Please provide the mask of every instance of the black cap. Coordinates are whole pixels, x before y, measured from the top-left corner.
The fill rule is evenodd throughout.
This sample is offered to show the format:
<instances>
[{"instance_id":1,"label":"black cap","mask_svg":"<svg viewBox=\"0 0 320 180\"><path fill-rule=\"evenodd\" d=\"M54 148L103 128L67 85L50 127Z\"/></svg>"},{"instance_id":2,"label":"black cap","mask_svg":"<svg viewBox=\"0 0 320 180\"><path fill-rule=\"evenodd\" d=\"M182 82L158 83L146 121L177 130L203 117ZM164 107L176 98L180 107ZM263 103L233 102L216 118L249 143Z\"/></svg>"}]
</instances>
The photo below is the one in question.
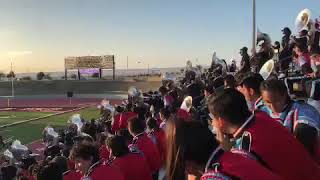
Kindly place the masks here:
<instances>
[{"instance_id":1,"label":"black cap","mask_svg":"<svg viewBox=\"0 0 320 180\"><path fill-rule=\"evenodd\" d=\"M244 47L239 50L248 51L248 48L246 47Z\"/></svg>"},{"instance_id":2,"label":"black cap","mask_svg":"<svg viewBox=\"0 0 320 180\"><path fill-rule=\"evenodd\" d=\"M286 34L291 34L291 30L287 27L285 27L282 29L282 33L283 32Z\"/></svg>"},{"instance_id":3,"label":"black cap","mask_svg":"<svg viewBox=\"0 0 320 180\"><path fill-rule=\"evenodd\" d=\"M291 30L287 27L285 27L281 30L284 31L286 31Z\"/></svg>"}]
</instances>

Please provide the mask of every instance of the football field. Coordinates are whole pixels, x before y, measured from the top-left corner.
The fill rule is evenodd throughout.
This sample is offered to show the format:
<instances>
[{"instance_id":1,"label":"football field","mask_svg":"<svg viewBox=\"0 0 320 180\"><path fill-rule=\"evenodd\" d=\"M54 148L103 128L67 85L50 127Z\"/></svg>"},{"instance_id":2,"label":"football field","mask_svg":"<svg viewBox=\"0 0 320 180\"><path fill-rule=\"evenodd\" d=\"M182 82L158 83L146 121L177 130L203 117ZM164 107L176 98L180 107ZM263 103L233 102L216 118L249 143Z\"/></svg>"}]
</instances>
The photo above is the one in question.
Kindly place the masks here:
<instances>
[{"instance_id":1,"label":"football field","mask_svg":"<svg viewBox=\"0 0 320 180\"><path fill-rule=\"evenodd\" d=\"M52 115L54 113L50 112L24 112L4 111L0 111L0 126L9 124L17 122L19 122L36 118L44 117L48 115Z\"/></svg>"},{"instance_id":2,"label":"football field","mask_svg":"<svg viewBox=\"0 0 320 180\"><path fill-rule=\"evenodd\" d=\"M24 121L30 119L51 115L51 116L28 122L26 122L12 126L0 128L0 135L5 139L11 139L15 140L16 139L20 140L24 145L31 142L42 138L41 134L44 128L49 125L55 128L56 131L62 128L65 128L68 123L69 118L74 114L80 114L84 119L89 120L93 118L99 118L99 110L95 107L90 107L86 108L80 110L56 115L53 115L58 112L0 112L0 117L1 125L4 125L10 123Z\"/></svg>"}]
</instances>

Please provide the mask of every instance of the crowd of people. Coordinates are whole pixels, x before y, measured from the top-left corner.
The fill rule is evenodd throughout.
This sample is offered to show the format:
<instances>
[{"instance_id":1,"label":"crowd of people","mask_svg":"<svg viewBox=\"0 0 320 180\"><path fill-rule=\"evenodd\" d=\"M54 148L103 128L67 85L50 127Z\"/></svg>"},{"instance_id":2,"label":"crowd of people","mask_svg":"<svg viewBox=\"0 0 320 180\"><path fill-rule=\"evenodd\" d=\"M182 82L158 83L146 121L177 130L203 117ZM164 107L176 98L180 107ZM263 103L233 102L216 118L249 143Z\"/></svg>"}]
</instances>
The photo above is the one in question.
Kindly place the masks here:
<instances>
[{"instance_id":1,"label":"crowd of people","mask_svg":"<svg viewBox=\"0 0 320 180\"><path fill-rule=\"evenodd\" d=\"M249 56L246 47L241 49L242 60L238 71L233 61L231 73L227 72L223 65L213 62L208 72L199 76L191 70L187 70L184 78L180 83L165 79L157 92L143 93L134 87L128 90L128 98L122 105L114 107L105 100L99 105L101 118L87 121L78 116L73 118L68 127L57 132L50 126L43 131L43 142L47 145L40 160L27 149L10 147L7 152L12 154L1 167L1 179L6 180L117 180L193 180L198 179L207 180L252 179L320 180L320 110L304 102L292 99L292 84L289 74L293 72L307 76L309 84L317 85L320 74L320 63L319 32L315 31L317 39L310 44L307 38L308 32L302 31L299 37L292 38L290 28L283 28L284 36L281 43L277 42L273 47L270 43L263 35L258 41L263 40L260 51ZM266 61L276 54L278 58L275 71L276 75L285 74L284 79L277 76L263 77L258 73ZM314 94L306 93L318 101ZM295 64L294 68L289 64Z\"/></svg>"}]
</instances>

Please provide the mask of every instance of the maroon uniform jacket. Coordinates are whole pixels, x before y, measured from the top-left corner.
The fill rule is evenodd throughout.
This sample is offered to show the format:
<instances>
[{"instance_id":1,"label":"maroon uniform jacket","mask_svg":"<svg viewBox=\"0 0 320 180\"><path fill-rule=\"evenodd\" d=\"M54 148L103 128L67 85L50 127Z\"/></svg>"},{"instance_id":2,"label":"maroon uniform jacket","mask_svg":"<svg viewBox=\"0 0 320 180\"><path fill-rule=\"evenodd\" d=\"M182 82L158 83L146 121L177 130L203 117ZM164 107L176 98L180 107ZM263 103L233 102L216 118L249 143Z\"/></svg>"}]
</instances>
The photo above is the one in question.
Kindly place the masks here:
<instances>
[{"instance_id":1,"label":"maroon uniform jacket","mask_svg":"<svg viewBox=\"0 0 320 180\"><path fill-rule=\"evenodd\" d=\"M290 180L302 180L300 179L316 180L320 180L320 170L312 158L304 148L302 144L300 144L288 130L279 123L275 121L265 113L256 111L254 114L253 118L249 118L234 136L237 137L237 134L243 133L242 137L237 140L243 139L244 135L249 138L249 145L240 145L239 148L248 151L255 156L258 161L273 172L281 176L282 178ZM245 149L242 147L248 147Z\"/></svg>"},{"instance_id":2,"label":"maroon uniform jacket","mask_svg":"<svg viewBox=\"0 0 320 180\"><path fill-rule=\"evenodd\" d=\"M77 172L73 170L70 170L63 173L63 179L66 180L81 180L81 176L82 177L80 172Z\"/></svg>"},{"instance_id":3,"label":"maroon uniform jacket","mask_svg":"<svg viewBox=\"0 0 320 180\"><path fill-rule=\"evenodd\" d=\"M124 180L124 178L119 169L116 168L106 164L105 163L97 162L90 167L88 171L81 179L82 180Z\"/></svg>"},{"instance_id":4,"label":"maroon uniform jacket","mask_svg":"<svg viewBox=\"0 0 320 180\"><path fill-rule=\"evenodd\" d=\"M107 145L102 145L101 147L100 145L99 152L100 159L104 159L105 160L109 159L110 153L106 146Z\"/></svg>"},{"instance_id":5,"label":"maroon uniform jacket","mask_svg":"<svg viewBox=\"0 0 320 180\"><path fill-rule=\"evenodd\" d=\"M211 180L222 179L220 180L229 179L254 180L280 180L281 178L277 175L267 169L254 160L237 153L228 152L224 152L222 149L218 148L211 157L207 164L206 171L201 178L201 180Z\"/></svg>"},{"instance_id":6,"label":"maroon uniform jacket","mask_svg":"<svg viewBox=\"0 0 320 180\"><path fill-rule=\"evenodd\" d=\"M164 165L164 164L166 160L167 149L166 148L166 135L163 129L159 129L158 131L152 130L149 135L150 136L155 138L156 142L155 142L159 153L162 164Z\"/></svg>"},{"instance_id":7,"label":"maroon uniform jacket","mask_svg":"<svg viewBox=\"0 0 320 180\"><path fill-rule=\"evenodd\" d=\"M114 116L114 120L112 126L112 128L111 128L113 132L115 132L121 129L125 129L127 128L128 120L130 120L132 118L137 116L137 113L131 112L123 112L125 113L116 114L118 115Z\"/></svg>"},{"instance_id":8,"label":"maroon uniform jacket","mask_svg":"<svg viewBox=\"0 0 320 180\"><path fill-rule=\"evenodd\" d=\"M154 173L160 169L162 165L160 157L160 155L156 146L148 136L146 133L142 133L135 136L131 145L129 145L129 147L131 150L133 149L141 153L144 157L152 173Z\"/></svg>"},{"instance_id":9,"label":"maroon uniform jacket","mask_svg":"<svg viewBox=\"0 0 320 180\"><path fill-rule=\"evenodd\" d=\"M111 163L111 165L119 169L124 176L124 180L140 180L142 179L147 180L152 180L152 175L148 165L146 161L142 156L141 154L137 153L130 153L121 157L114 158Z\"/></svg>"}]
</instances>

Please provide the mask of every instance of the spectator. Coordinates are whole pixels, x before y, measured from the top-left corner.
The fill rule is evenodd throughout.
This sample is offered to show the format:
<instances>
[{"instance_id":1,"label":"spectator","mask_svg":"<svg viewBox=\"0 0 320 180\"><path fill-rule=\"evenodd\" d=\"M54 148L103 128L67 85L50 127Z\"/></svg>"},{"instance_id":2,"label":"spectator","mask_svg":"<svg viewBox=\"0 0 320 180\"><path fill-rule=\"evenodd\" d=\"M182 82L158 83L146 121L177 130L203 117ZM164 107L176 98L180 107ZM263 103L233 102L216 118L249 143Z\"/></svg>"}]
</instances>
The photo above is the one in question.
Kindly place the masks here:
<instances>
[{"instance_id":1,"label":"spectator","mask_svg":"<svg viewBox=\"0 0 320 180\"><path fill-rule=\"evenodd\" d=\"M172 105L174 99L172 99L174 98L167 93L169 92L167 88L168 87L162 86L159 88L159 91L161 95L163 98L164 106L167 107L171 105Z\"/></svg>"},{"instance_id":2,"label":"spectator","mask_svg":"<svg viewBox=\"0 0 320 180\"><path fill-rule=\"evenodd\" d=\"M158 151L159 152L162 163L164 164L166 156L166 138L165 131L162 129L160 129L156 120L157 119L151 118L150 117L147 121L148 133L149 137L153 138L156 140L154 141L157 147Z\"/></svg>"},{"instance_id":3,"label":"spectator","mask_svg":"<svg viewBox=\"0 0 320 180\"><path fill-rule=\"evenodd\" d=\"M260 164L271 170L276 174L285 179L297 180L304 179L320 179L320 173L316 164L311 157L299 142L292 136L288 130L284 128L281 124L271 119L268 115L263 112L256 111L258 112L251 113L248 108L244 96L239 92L233 89L227 89L221 94L214 98L210 99L209 108L211 114L212 124L216 128L217 138L225 149L235 148L252 153ZM236 144L234 144L229 140L229 135L236 140ZM296 162L299 162L300 166L296 167Z\"/></svg>"},{"instance_id":4,"label":"spectator","mask_svg":"<svg viewBox=\"0 0 320 180\"><path fill-rule=\"evenodd\" d=\"M164 108L160 109L159 116L160 114L160 120L162 121L160 125L160 128L164 129L165 131L166 127L166 123L168 119L169 119L171 114L168 108Z\"/></svg>"},{"instance_id":5,"label":"spectator","mask_svg":"<svg viewBox=\"0 0 320 180\"><path fill-rule=\"evenodd\" d=\"M139 180L143 179L148 180L152 180L152 177L151 172L146 161L141 154L137 153L133 153L129 152L129 151L125 138L121 136L117 136L110 137L106 140L107 145L110 150L111 154L113 157L111 161L110 162L111 165L121 170L125 180Z\"/></svg>"},{"instance_id":6,"label":"spectator","mask_svg":"<svg viewBox=\"0 0 320 180\"><path fill-rule=\"evenodd\" d=\"M148 165L152 173L154 178L158 176L158 171L161 167L161 162L160 155L156 146L147 135L145 132L145 121L137 118L132 118L128 123L128 129L130 133L133 137L133 141L131 145L129 146L132 151L137 151L142 153L146 159Z\"/></svg>"},{"instance_id":7,"label":"spectator","mask_svg":"<svg viewBox=\"0 0 320 180\"><path fill-rule=\"evenodd\" d=\"M301 71L302 74L307 74L312 73L312 71L310 61L310 54L308 52L308 47L305 45L301 43L297 43L294 48L294 51L297 56L297 58L295 60L296 64L298 69L297 70Z\"/></svg>"},{"instance_id":8,"label":"spectator","mask_svg":"<svg viewBox=\"0 0 320 180\"><path fill-rule=\"evenodd\" d=\"M14 180L16 178L17 172L17 168L14 166L9 165L9 166L2 167L1 170L2 179L5 180Z\"/></svg>"},{"instance_id":9,"label":"spectator","mask_svg":"<svg viewBox=\"0 0 320 180\"><path fill-rule=\"evenodd\" d=\"M224 87L225 89L230 88L235 88L236 83L235 80L234 76L232 75L226 75L224 78Z\"/></svg>"},{"instance_id":10,"label":"spectator","mask_svg":"<svg viewBox=\"0 0 320 180\"><path fill-rule=\"evenodd\" d=\"M255 161L242 155L222 150L219 146L219 144L210 130L206 127L195 121L189 122L181 121L173 119L168 122L168 148L167 171L167 180L186 179L186 174L192 175L202 179L219 179L223 177L223 179L247 179L280 179L275 175L266 169Z\"/></svg>"},{"instance_id":11,"label":"spectator","mask_svg":"<svg viewBox=\"0 0 320 180\"><path fill-rule=\"evenodd\" d=\"M256 73L254 74L249 75L245 77L244 77L241 83L237 88L244 96L246 99L248 107L251 110L255 110L259 109L264 108L264 103L263 103L260 91L260 85L264 80L261 76L261 75Z\"/></svg>"},{"instance_id":12,"label":"spectator","mask_svg":"<svg viewBox=\"0 0 320 180\"><path fill-rule=\"evenodd\" d=\"M55 163L56 163L58 167L63 174L63 180L80 180L81 178L81 174L79 172L75 172L77 171L71 169L70 171L68 168L68 162L67 158L60 156L56 157L51 161Z\"/></svg>"},{"instance_id":13,"label":"spectator","mask_svg":"<svg viewBox=\"0 0 320 180\"><path fill-rule=\"evenodd\" d=\"M251 70L250 67L250 58L247 51L248 51L248 48L246 47L242 47L244 48L240 49L240 54L242 57L240 64L240 69L238 70L242 73L245 73Z\"/></svg>"},{"instance_id":14,"label":"spectator","mask_svg":"<svg viewBox=\"0 0 320 180\"><path fill-rule=\"evenodd\" d=\"M317 153L318 141L318 130L320 127L320 116L318 112L315 108L310 105L296 101L291 100L288 94L287 89L283 81L277 80L270 80L262 83L261 86L261 91L262 97L267 107L265 110L271 117L281 122L289 131L293 133L296 137L305 147L311 155L316 156L318 152Z\"/></svg>"},{"instance_id":15,"label":"spectator","mask_svg":"<svg viewBox=\"0 0 320 180\"><path fill-rule=\"evenodd\" d=\"M98 150L94 145L90 144L80 144L78 145L73 147L72 151L71 152L71 158L74 160L76 165L76 169L79 170L82 175L82 178L89 178L93 180L99 180L103 179L106 177L110 178L108 179L120 180L124 180L123 175L115 168L111 166L104 164L99 158L99 154Z\"/></svg>"},{"instance_id":16,"label":"spectator","mask_svg":"<svg viewBox=\"0 0 320 180\"><path fill-rule=\"evenodd\" d=\"M37 180L63 180L63 176L62 172L59 168L59 167L56 163L52 162L40 168L40 169L37 175Z\"/></svg>"},{"instance_id":17,"label":"spectator","mask_svg":"<svg viewBox=\"0 0 320 180\"><path fill-rule=\"evenodd\" d=\"M291 34L291 30L287 27L286 27L282 30L283 34L282 40L281 42L282 50L279 55L280 71L285 74L287 74L288 69L289 71L289 66L290 62L292 62L292 57L293 46L291 42L290 44Z\"/></svg>"},{"instance_id":18,"label":"spectator","mask_svg":"<svg viewBox=\"0 0 320 180\"><path fill-rule=\"evenodd\" d=\"M314 72L308 75L315 78L319 78L320 76L320 48L315 48L311 53L311 67L313 71Z\"/></svg>"},{"instance_id":19,"label":"spectator","mask_svg":"<svg viewBox=\"0 0 320 180\"><path fill-rule=\"evenodd\" d=\"M101 133L99 137L99 155L100 159L107 160L109 159L110 155L110 153L105 143L105 142L107 138L107 136L105 134Z\"/></svg>"}]
</instances>

